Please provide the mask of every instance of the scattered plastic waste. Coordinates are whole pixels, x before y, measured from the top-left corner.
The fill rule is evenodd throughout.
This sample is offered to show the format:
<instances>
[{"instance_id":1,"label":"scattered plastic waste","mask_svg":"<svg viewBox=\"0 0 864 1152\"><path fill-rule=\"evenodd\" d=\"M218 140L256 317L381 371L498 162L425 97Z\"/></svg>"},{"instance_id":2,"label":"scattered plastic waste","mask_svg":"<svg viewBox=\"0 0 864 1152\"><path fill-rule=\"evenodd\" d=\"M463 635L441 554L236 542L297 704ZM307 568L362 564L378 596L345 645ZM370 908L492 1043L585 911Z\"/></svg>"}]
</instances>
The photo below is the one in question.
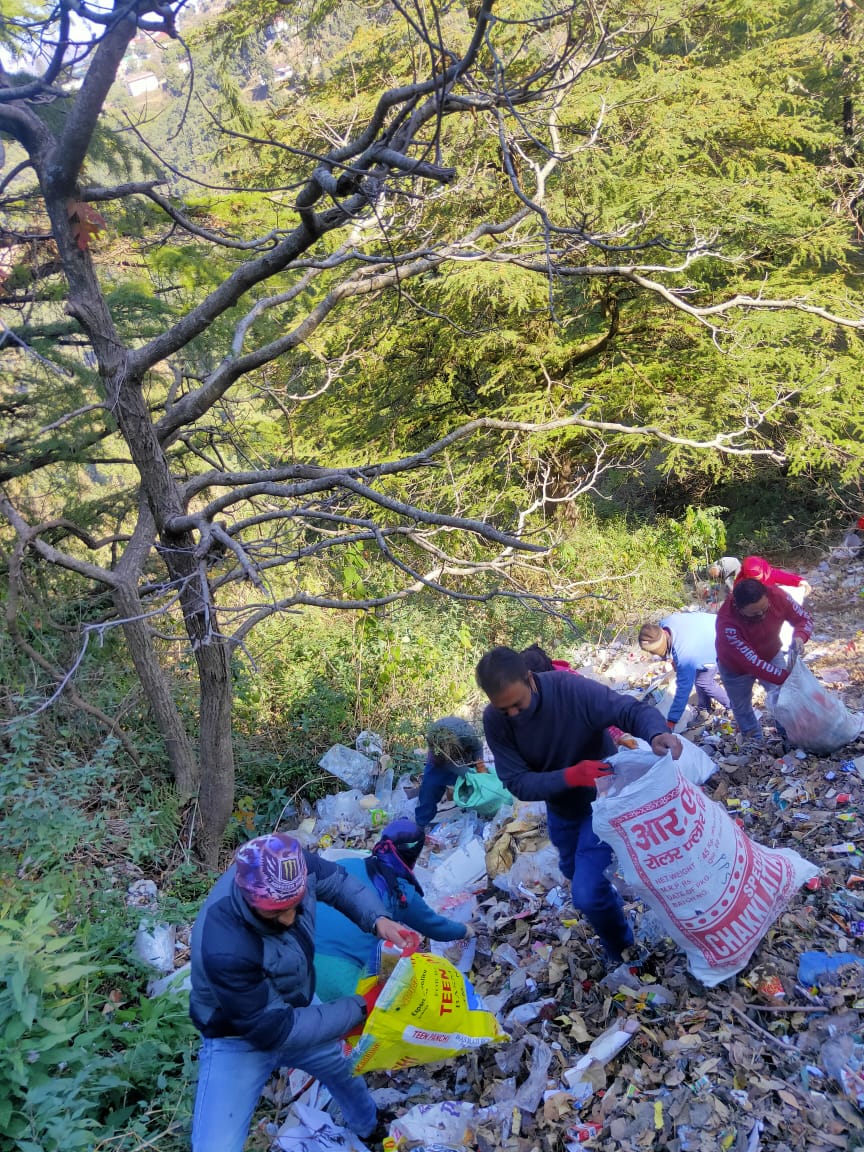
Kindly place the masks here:
<instances>
[{"instance_id":1,"label":"scattered plastic waste","mask_svg":"<svg viewBox=\"0 0 864 1152\"><path fill-rule=\"evenodd\" d=\"M619 1023L614 1024L594 1040L585 1054L578 1060L574 1066L566 1071L563 1077L577 1101L582 1102L590 1098L594 1090L592 1082L587 1077L588 1071L593 1064L605 1065L630 1042L641 1026L637 1018L631 1018Z\"/></svg>"},{"instance_id":2,"label":"scattered plastic waste","mask_svg":"<svg viewBox=\"0 0 864 1152\"><path fill-rule=\"evenodd\" d=\"M801 985L810 986L818 985L820 977L835 973L839 970L852 965L864 969L864 958L848 953L839 953L832 955L817 951L805 951L799 957L797 977Z\"/></svg>"},{"instance_id":3,"label":"scattered plastic waste","mask_svg":"<svg viewBox=\"0 0 864 1152\"><path fill-rule=\"evenodd\" d=\"M357 736L355 742L355 749L367 757L378 759L382 756L384 749L384 741L382 736L370 730L363 730Z\"/></svg>"},{"instance_id":4,"label":"scattered plastic waste","mask_svg":"<svg viewBox=\"0 0 864 1152\"><path fill-rule=\"evenodd\" d=\"M525 1040L532 1049L528 1076L518 1088L514 1098L514 1103L519 1109L533 1114L539 1107L548 1084L548 1073L553 1054L552 1049L543 1041L527 1033Z\"/></svg>"},{"instance_id":5,"label":"scattered plastic waste","mask_svg":"<svg viewBox=\"0 0 864 1152\"><path fill-rule=\"evenodd\" d=\"M419 1144L429 1146L429 1141L459 1148L468 1147L479 1110L476 1105L463 1102L447 1101L442 1103L422 1104L412 1107L390 1125L390 1136L397 1141L397 1147L415 1148Z\"/></svg>"},{"instance_id":6,"label":"scattered plastic waste","mask_svg":"<svg viewBox=\"0 0 864 1152\"><path fill-rule=\"evenodd\" d=\"M139 879L128 886L125 904L128 908L140 908L155 911L158 907L158 890L155 882L148 879Z\"/></svg>"},{"instance_id":7,"label":"scattered plastic waste","mask_svg":"<svg viewBox=\"0 0 864 1152\"><path fill-rule=\"evenodd\" d=\"M850 1034L825 1041L820 1050L820 1062L826 1073L840 1086L847 1097L859 1108L864 1108L864 1043L857 1042Z\"/></svg>"},{"instance_id":8,"label":"scattered plastic waste","mask_svg":"<svg viewBox=\"0 0 864 1152\"><path fill-rule=\"evenodd\" d=\"M337 743L327 750L319 761L320 767L343 781L352 788L359 789L362 795L373 791L376 768L376 762L360 752Z\"/></svg>"},{"instance_id":9,"label":"scattered plastic waste","mask_svg":"<svg viewBox=\"0 0 864 1152\"><path fill-rule=\"evenodd\" d=\"M365 830L372 826L370 810L362 805L364 796L357 788L320 798L315 804L321 831L327 830L331 832L345 833L354 829Z\"/></svg>"},{"instance_id":10,"label":"scattered plastic waste","mask_svg":"<svg viewBox=\"0 0 864 1152\"><path fill-rule=\"evenodd\" d=\"M564 884L564 878L560 871L558 863L558 852L550 843L534 853L525 853L518 856L508 871L495 877L494 882L496 887L517 897L525 888L549 891Z\"/></svg>"},{"instance_id":11,"label":"scattered plastic waste","mask_svg":"<svg viewBox=\"0 0 864 1152\"><path fill-rule=\"evenodd\" d=\"M165 994L178 995L186 995L191 988L191 963L187 963L158 979L149 981L147 985L147 997L152 998Z\"/></svg>"},{"instance_id":12,"label":"scattered plastic waste","mask_svg":"<svg viewBox=\"0 0 864 1152\"><path fill-rule=\"evenodd\" d=\"M531 1023L557 1005L557 1000L553 997L518 1005L507 1014L504 1019L504 1027L510 1029L516 1024L526 1025Z\"/></svg>"},{"instance_id":13,"label":"scattered plastic waste","mask_svg":"<svg viewBox=\"0 0 864 1152\"><path fill-rule=\"evenodd\" d=\"M864 819L855 824L864 801L864 743L829 756L785 751L773 735L770 716L764 716L765 746L743 746L727 719L718 713L690 736L716 770L704 785L705 793L759 844L797 849L822 864L778 917L736 985L697 991L659 913L629 884L626 908L637 938L639 968L624 963L608 972L589 922L570 906L570 886L545 867L557 868L542 803L505 805L491 820L443 804L416 872L431 906L450 918L471 922L476 934L469 940L427 946L470 978L483 1004L516 1039L447 1057L447 1049L436 1049L431 1063L368 1077L379 1106L413 1113L419 1104L458 1113L454 1130L436 1129L423 1117L408 1141L393 1124L386 1152L450 1152L465 1148L582 1152L651 1145L686 1152L773 1152L774 1148L824 1147L819 1138L829 1132L833 1148L858 1138L853 1116L864 1044ZM342 800L341 822L325 827L298 804L298 834L333 844L327 855L368 850L378 835L378 821L412 813L423 762L422 750L410 775L392 778L386 754L360 792L364 809ZM619 682L652 676L654 667L630 660L619 648ZM853 663L834 649L820 664L817 639L807 648L814 668ZM610 1056L594 1044L625 1030ZM587 660L605 668L608 659L586 644ZM639 1020L646 1034L627 1048L630 1030ZM854 683L847 691L851 706L861 708ZM753 1026L729 1008L742 1004ZM835 844L840 822L849 840ZM791 1053L778 1063L778 1044ZM799 952L800 971L788 961ZM178 942L176 964L186 958Z\"/></svg>"},{"instance_id":14,"label":"scattered plastic waste","mask_svg":"<svg viewBox=\"0 0 864 1152\"><path fill-rule=\"evenodd\" d=\"M273 1146L285 1152L328 1152L332 1149L340 1149L346 1152L369 1152L368 1146L357 1136L349 1130L336 1124L329 1114L297 1102L292 1109L293 1115L279 1131Z\"/></svg>"},{"instance_id":15,"label":"scattered plastic waste","mask_svg":"<svg viewBox=\"0 0 864 1152\"><path fill-rule=\"evenodd\" d=\"M134 954L148 966L162 973L170 973L174 972L176 935L176 926L161 922L155 922L147 917L140 921L133 945Z\"/></svg>"}]
</instances>

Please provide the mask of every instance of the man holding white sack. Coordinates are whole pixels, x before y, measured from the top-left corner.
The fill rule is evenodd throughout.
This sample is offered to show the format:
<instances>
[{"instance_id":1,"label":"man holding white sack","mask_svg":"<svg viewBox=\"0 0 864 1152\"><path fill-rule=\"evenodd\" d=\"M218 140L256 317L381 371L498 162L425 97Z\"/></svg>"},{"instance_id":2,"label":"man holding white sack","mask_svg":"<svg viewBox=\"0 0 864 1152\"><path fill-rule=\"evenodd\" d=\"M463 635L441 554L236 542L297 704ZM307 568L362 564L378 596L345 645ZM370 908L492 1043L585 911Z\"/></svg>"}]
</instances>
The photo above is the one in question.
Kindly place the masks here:
<instances>
[{"instance_id":1,"label":"man holding white sack","mask_svg":"<svg viewBox=\"0 0 864 1152\"><path fill-rule=\"evenodd\" d=\"M742 738L762 742L762 730L752 707L752 693L757 680L767 692L783 683L789 675L781 650L781 626L787 621L793 628L792 650L800 654L812 634L813 620L809 613L778 587L767 586L754 579L748 578L738 582L719 610L716 623L716 649L720 676L727 693Z\"/></svg>"},{"instance_id":2,"label":"man holding white sack","mask_svg":"<svg viewBox=\"0 0 864 1152\"><path fill-rule=\"evenodd\" d=\"M618 751L607 730L611 724L648 742L657 757L669 751L676 760L682 752L681 740L667 729L665 717L654 708L596 682L564 671L531 673L521 654L510 648L498 647L485 654L476 667L476 680L490 701L483 714L484 729L500 780L518 799L546 801L549 836L558 851L562 873L571 883L573 905L589 919L609 958L617 961L633 943L632 928L626 920L620 895L604 874L612 859L612 849L595 835L591 822L591 803L596 797L596 780L611 771L607 760Z\"/></svg>"}]
</instances>

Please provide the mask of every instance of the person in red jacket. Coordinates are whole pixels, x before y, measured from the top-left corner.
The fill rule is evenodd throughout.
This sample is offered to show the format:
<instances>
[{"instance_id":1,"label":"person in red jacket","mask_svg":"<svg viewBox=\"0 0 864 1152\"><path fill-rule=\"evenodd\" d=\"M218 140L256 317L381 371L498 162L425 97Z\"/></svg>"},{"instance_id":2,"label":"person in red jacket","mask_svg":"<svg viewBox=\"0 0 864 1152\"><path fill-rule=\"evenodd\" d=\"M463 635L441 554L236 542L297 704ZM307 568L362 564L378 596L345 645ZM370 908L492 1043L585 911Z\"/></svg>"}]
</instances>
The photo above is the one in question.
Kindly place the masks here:
<instances>
[{"instance_id":1,"label":"person in red jacket","mask_svg":"<svg viewBox=\"0 0 864 1152\"><path fill-rule=\"evenodd\" d=\"M754 579L766 586L781 588L800 606L813 589L804 577L790 571L775 567L762 557L756 556L746 556L742 562L740 570L735 579L735 584L744 579ZM780 631L781 650L784 654L788 652L793 638L793 628L785 622Z\"/></svg>"},{"instance_id":2,"label":"person in red jacket","mask_svg":"<svg viewBox=\"0 0 864 1152\"><path fill-rule=\"evenodd\" d=\"M748 556L741 562L741 567L735 579L735 584L739 583L744 579L754 579L769 587L781 587L786 589L799 588L803 590L802 597L807 595L813 590L805 578L795 573L773 566L764 558L757 556Z\"/></svg>"},{"instance_id":3,"label":"person in red jacket","mask_svg":"<svg viewBox=\"0 0 864 1152\"><path fill-rule=\"evenodd\" d=\"M768 586L755 579L746 578L737 583L718 612L716 627L716 646L719 675L728 694L733 713L743 738L762 741L762 731L752 707L752 689L758 680L767 691L782 684L789 675L781 651L780 630L785 621L793 627L792 648L799 656L812 633L813 621L809 613L779 588Z\"/></svg>"}]
</instances>

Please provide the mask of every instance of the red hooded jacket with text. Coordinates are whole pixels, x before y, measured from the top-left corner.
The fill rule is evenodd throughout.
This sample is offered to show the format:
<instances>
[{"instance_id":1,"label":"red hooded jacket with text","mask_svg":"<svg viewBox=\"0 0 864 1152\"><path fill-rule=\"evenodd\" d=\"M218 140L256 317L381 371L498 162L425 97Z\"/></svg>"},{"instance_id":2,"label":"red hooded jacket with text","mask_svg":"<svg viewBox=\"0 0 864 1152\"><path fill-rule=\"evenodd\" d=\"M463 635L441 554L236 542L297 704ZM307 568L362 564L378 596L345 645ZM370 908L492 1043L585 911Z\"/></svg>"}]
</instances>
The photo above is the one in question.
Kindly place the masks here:
<instances>
[{"instance_id":1,"label":"red hooded jacket with text","mask_svg":"<svg viewBox=\"0 0 864 1152\"><path fill-rule=\"evenodd\" d=\"M812 634L813 620L809 613L778 587L765 586L765 594L769 601L769 610L763 618L756 620L744 618L738 610L730 594L718 610L716 628L716 648L718 663L724 668L736 675L749 675L773 684L782 684L788 676L788 671L777 668L768 662L781 650L780 629L785 620L794 628L794 637L806 642Z\"/></svg>"}]
</instances>

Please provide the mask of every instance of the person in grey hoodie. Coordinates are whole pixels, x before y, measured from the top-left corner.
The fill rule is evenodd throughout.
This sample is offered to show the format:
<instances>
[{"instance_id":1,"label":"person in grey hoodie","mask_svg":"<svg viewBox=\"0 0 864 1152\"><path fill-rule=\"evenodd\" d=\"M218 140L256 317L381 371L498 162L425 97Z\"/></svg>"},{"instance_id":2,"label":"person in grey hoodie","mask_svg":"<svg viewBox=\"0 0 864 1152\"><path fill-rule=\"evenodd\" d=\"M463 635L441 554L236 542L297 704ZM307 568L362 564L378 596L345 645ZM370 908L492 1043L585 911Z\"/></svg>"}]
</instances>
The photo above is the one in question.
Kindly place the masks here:
<instances>
[{"instance_id":1,"label":"person in grey hoodie","mask_svg":"<svg viewBox=\"0 0 864 1152\"><path fill-rule=\"evenodd\" d=\"M316 1001L313 959L316 903L319 899L336 907L365 930L403 948L413 935L390 918L376 893L346 873L343 868L304 850L294 838L282 832L247 841L237 852L234 863L216 883L196 919L192 933L190 1014L202 1037L192 1133L192 1152L242 1152L256 1103L269 1076L280 1066L300 1068L321 1081L342 1109L345 1125L366 1138L376 1127L376 1106L362 1078L352 1076L339 1040L347 1034L359 1031L374 1002L374 994L344 996L326 1005Z\"/></svg>"}]
</instances>

